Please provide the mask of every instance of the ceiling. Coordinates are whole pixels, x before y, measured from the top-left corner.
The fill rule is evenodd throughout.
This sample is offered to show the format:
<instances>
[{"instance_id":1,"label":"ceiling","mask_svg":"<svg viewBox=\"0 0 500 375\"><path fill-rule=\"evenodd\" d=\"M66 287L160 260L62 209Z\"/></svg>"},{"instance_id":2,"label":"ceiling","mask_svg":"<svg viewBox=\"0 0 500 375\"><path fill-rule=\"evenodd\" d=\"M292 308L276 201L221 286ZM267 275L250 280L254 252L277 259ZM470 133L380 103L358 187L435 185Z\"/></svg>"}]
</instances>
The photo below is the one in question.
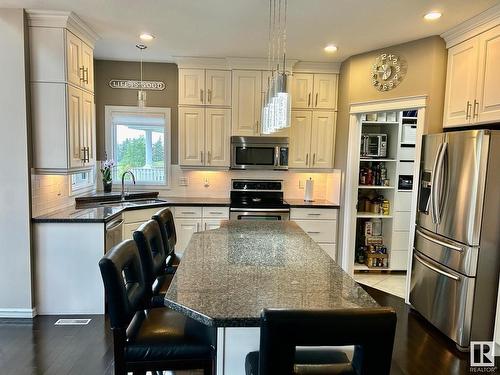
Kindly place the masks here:
<instances>
[{"instance_id":1,"label":"ceiling","mask_svg":"<svg viewBox=\"0 0 500 375\"><path fill-rule=\"evenodd\" d=\"M96 44L95 57L99 59L128 60L138 60L138 52L135 45L141 32L150 32L156 36L143 56L146 61L174 61L173 56L228 57L267 57L269 0L84 0L0 0L0 7L8 7L73 11L91 27L101 37ZM288 57L305 61L340 62L352 55L383 47L442 33L450 28L498 3L498 0L288 0ZM424 21L423 15L434 8L442 11L443 17L435 22ZM337 44L339 50L333 54L327 54L322 50L327 43Z\"/></svg>"}]
</instances>

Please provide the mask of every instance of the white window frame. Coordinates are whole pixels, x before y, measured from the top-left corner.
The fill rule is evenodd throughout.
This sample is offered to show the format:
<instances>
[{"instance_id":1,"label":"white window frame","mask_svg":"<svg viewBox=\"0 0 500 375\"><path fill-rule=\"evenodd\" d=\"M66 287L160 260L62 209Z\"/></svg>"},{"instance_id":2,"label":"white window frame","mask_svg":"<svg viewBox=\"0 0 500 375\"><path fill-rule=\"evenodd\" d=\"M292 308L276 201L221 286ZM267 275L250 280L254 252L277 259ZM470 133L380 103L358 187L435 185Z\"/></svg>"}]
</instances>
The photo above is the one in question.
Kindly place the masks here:
<instances>
[{"instance_id":1,"label":"white window frame","mask_svg":"<svg viewBox=\"0 0 500 375\"><path fill-rule=\"evenodd\" d=\"M73 173L68 176L69 196L74 196L78 195L92 191L96 188L96 182L97 178L96 177L95 169L94 167L89 170L82 171ZM74 187L73 188L72 179L73 174L77 174L78 173L89 173L89 177L90 177L87 181L83 181L79 184Z\"/></svg>"},{"instance_id":2,"label":"white window frame","mask_svg":"<svg viewBox=\"0 0 500 375\"><path fill-rule=\"evenodd\" d=\"M114 158L115 132L114 134L112 121L114 114L120 113L125 114L136 113L142 113L154 115L160 115L164 117L165 121L164 133L165 161L165 174L166 178L164 183L160 184L141 184L139 181L135 186L144 189L156 189L160 188L167 189L170 187L171 177L171 154L172 150L171 145L171 108L163 107L147 107L141 108L133 106L117 106L105 105L105 137L106 153L109 158ZM113 181L113 186L121 185L121 181ZM135 185L129 185L130 187Z\"/></svg>"}]
</instances>

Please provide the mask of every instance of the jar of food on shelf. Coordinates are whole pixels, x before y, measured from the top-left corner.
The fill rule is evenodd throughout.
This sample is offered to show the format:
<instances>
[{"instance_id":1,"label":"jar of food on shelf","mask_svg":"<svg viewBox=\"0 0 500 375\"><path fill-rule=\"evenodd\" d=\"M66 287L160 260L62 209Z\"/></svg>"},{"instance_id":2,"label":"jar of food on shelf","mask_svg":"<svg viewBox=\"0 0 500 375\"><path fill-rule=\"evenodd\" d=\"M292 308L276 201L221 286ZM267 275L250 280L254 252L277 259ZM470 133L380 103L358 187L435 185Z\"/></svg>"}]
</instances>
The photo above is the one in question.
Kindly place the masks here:
<instances>
[{"instance_id":1,"label":"jar of food on shelf","mask_svg":"<svg viewBox=\"0 0 500 375\"><path fill-rule=\"evenodd\" d=\"M390 204L389 200L385 199L384 198L382 205L382 214L385 215L389 215L390 213Z\"/></svg>"},{"instance_id":2,"label":"jar of food on shelf","mask_svg":"<svg viewBox=\"0 0 500 375\"><path fill-rule=\"evenodd\" d=\"M380 219L372 219L370 220L371 228L371 235L376 236L381 236L382 234L382 220Z\"/></svg>"}]
</instances>

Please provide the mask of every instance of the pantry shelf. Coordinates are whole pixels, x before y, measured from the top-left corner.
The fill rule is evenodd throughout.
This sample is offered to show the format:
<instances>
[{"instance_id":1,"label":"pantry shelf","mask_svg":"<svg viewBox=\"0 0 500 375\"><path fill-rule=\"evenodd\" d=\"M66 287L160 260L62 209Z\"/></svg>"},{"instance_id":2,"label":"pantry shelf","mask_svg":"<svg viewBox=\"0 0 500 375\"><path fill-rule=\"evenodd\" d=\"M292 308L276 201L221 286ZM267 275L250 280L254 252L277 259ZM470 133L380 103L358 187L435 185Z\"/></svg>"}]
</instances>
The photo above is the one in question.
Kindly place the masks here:
<instances>
[{"instance_id":1,"label":"pantry shelf","mask_svg":"<svg viewBox=\"0 0 500 375\"><path fill-rule=\"evenodd\" d=\"M360 122L364 125L399 125L399 121L394 122L380 121L368 121L364 120L366 121L362 121Z\"/></svg>"},{"instance_id":2,"label":"pantry shelf","mask_svg":"<svg viewBox=\"0 0 500 375\"><path fill-rule=\"evenodd\" d=\"M396 162L397 160L398 159L380 158L360 158L360 161L363 162Z\"/></svg>"},{"instance_id":3,"label":"pantry shelf","mask_svg":"<svg viewBox=\"0 0 500 375\"><path fill-rule=\"evenodd\" d=\"M375 185L359 185L358 188L361 189L395 189L395 187L393 186Z\"/></svg>"},{"instance_id":4,"label":"pantry shelf","mask_svg":"<svg viewBox=\"0 0 500 375\"><path fill-rule=\"evenodd\" d=\"M357 214L357 218L374 218L387 219L391 219L394 217L391 215L386 215L378 214L367 212L358 212Z\"/></svg>"}]
</instances>

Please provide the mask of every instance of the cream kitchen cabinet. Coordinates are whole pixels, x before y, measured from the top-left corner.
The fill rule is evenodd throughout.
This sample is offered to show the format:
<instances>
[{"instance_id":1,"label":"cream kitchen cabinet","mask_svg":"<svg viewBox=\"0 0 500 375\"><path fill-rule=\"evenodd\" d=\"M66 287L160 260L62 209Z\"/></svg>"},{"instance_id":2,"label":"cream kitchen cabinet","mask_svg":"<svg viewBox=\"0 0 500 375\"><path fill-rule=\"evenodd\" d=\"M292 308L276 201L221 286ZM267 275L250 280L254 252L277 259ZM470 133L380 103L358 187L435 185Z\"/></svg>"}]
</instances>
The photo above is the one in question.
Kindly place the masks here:
<instances>
[{"instance_id":1,"label":"cream kitchen cabinet","mask_svg":"<svg viewBox=\"0 0 500 375\"><path fill-rule=\"evenodd\" d=\"M199 166L212 167L229 167L230 159L229 155L230 149L230 130L231 126L230 122L231 110L222 108L179 107L179 165L189 167Z\"/></svg>"},{"instance_id":2,"label":"cream kitchen cabinet","mask_svg":"<svg viewBox=\"0 0 500 375\"><path fill-rule=\"evenodd\" d=\"M325 74L299 73L293 74L292 83L292 108L303 109L336 109L337 101L337 74Z\"/></svg>"},{"instance_id":3,"label":"cream kitchen cabinet","mask_svg":"<svg viewBox=\"0 0 500 375\"><path fill-rule=\"evenodd\" d=\"M231 105L231 72L224 70L194 69L187 69L181 68L179 71L179 105L195 105L218 106L226 107Z\"/></svg>"},{"instance_id":4,"label":"cream kitchen cabinet","mask_svg":"<svg viewBox=\"0 0 500 375\"><path fill-rule=\"evenodd\" d=\"M262 103L262 72L251 70L233 70L232 75L232 135L245 136L253 136L260 134L259 126Z\"/></svg>"},{"instance_id":5,"label":"cream kitchen cabinet","mask_svg":"<svg viewBox=\"0 0 500 375\"><path fill-rule=\"evenodd\" d=\"M182 256L193 234L200 231L216 229L220 226L220 221L229 219L229 207L218 207L180 206L174 208L174 218L177 237L176 252Z\"/></svg>"},{"instance_id":6,"label":"cream kitchen cabinet","mask_svg":"<svg viewBox=\"0 0 500 375\"><path fill-rule=\"evenodd\" d=\"M93 45L97 36L72 13L51 13L28 10L27 15L29 26L30 78L31 94L31 113L33 148L33 166L37 173L68 174L93 168L95 164L95 136L96 132L93 76Z\"/></svg>"},{"instance_id":7,"label":"cream kitchen cabinet","mask_svg":"<svg viewBox=\"0 0 500 375\"><path fill-rule=\"evenodd\" d=\"M289 168L333 169L333 151L335 139L335 131L336 113L332 111L292 111L292 116L290 134L289 159Z\"/></svg>"},{"instance_id":8,"label":"cream kitchen cabinet","mask_svg":"<svg viewBox=\"0 0 500 375\"><path fill-rule=\"evenodd\" d=\"M248 70L232 70L232 135L239 136L268 136L261 133L261 126L260 122L263 103L271 75L270 71ZM272 136L286 137L289 135L287 128L269 135Z\"/></svg>"},{"instance_id":9,"label":"cream kitchen cabinet","mask_svg":"<svg viewBox=\"0 0 500 375\"><path fill-rule=\"evenodd\" d=\"M500 66L498 62L500 58L500 25L452 47L448 51L448 59L443 127L467 126L482 123L496 122L500 121Z\"/></svg>"},{"instance_id":10,"label":"cream kitchen cabinet","mask_svg":"<svg viewBox=\"0 0 500 375\"><path fill-rule=\"evenodd\" d=\"M333 208L291 208L290 219L296 222L319 246L323 248L328 255L334 260L336 260L337 227L337 222L338 210Z\"/></svg>"}]
</instances>

